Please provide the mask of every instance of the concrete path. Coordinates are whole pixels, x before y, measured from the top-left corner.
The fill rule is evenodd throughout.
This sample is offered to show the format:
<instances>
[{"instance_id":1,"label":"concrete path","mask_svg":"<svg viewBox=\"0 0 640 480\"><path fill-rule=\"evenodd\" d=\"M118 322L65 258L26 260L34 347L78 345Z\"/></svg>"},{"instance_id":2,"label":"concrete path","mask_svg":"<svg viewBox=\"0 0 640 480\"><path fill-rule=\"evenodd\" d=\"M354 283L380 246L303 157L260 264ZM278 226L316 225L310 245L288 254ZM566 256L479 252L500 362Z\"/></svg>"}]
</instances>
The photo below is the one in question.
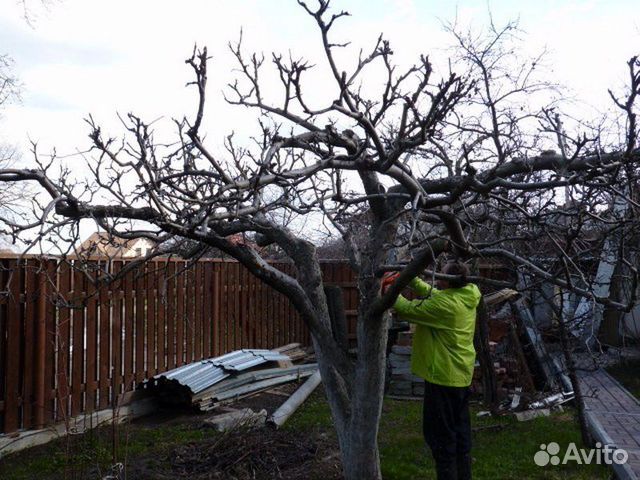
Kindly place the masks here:
<instances>
[{"instance_id":1,"label":"concrete path","mask_svg":"<svg viewBox=\"0 0 640 480\"><path fill-rule=\"evenodd\" d=\"M614 469L620 479L640 479L640 402L617 381L602 369L591 372L585 372L580 375L582 391L585 401L587 419L596 441L612 446L626 450L630 456L626 465L614 465Z\"/></svg>"}]
</instances>

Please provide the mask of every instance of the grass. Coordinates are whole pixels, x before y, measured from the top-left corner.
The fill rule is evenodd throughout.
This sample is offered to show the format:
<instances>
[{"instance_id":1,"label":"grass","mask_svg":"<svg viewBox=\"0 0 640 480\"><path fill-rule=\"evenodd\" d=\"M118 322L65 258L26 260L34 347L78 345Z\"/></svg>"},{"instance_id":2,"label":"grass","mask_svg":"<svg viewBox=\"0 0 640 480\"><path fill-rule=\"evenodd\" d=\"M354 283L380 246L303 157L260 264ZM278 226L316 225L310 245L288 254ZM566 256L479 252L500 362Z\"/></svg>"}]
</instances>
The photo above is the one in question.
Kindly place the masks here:
<instances>
[{"instance_id":1,"label":"grass","mask_svg":"<svg viewBox=\"0 0 640 480\"><path fill-rule=\"evenodd\" d=\"M631 393L637 398L640 398L640 360L627 360L608 368L607 371L615 378Z\"/></svg>"},{"instance_id":2,"label":"grass","mask_svg":"<svg viewBox=\"0 0 640 480\"><path fill-rule=\"evenodd\" d=\"M109 468L113 463L112 450L112 427L102 427L90 431L82 435L69 437L69 444L63 439L55 440L45 445L32 448L11 455L0 461L0 479L6 480L74 478L91 478L100 479L109 473ZM203 439L207 431L188 423L172 423L159 425L143 424L119 425L118 430L118 461L123 463L135 461L137 456L151 452L161 452L185 442Z\"/></svg>"},{"instance_id":3,"label":"grass","mask_svg":"<svg viewBox=\"0 0 640 480\"><path fill-rule=\"evenodd\" d=\"M582 444L579 429L570 410L547 417L537 418L527 422L519 422L513 417L492 418L476 418L477 406L473 411L472 423L477 432L473 434L474 479L608 479L611 473L606 467L594 465L586 466L575 464L541 467L535 465L533 457L543 443L559 442L562 453L569 443L574 442L581 448ZM384 479L403 480L435 478L434 465L421 434L422 404L417 401L402 401L386 399L383 409L379 440L382 470ZM332 429L327 403L318 395L307 401L285 427L293 429Z\"/></svg>"},{"instance_id":4,"label":"grass","mask_svg":"<svg viewBox=\"0 0 640 480\"><path fill-rule=\"evenodd\" d=\"M611 473L605 467L576 465L537 467L532 460L540 444L554 441L560 444L563 452L569 442L580 444L580 433L571 411L520 423L512 418L476 418L474 407L473 426L477 430L473 436L474 479L607 479ZM110 428L106 427L71 439L70 454L63 439L12 455L0 461L0 478L7 480L42 478L103 478L112 462L111 451ZM383 475L385 479L402 480L435 478L433 463L421 437L421 402L385 399L379 439ZM119 427L120 462L125 451L130 465L137 461L159 461L161 454L187 442L200 440L214 434L209 430L200 428L202 417L184 416L167 421L153 419ZM331 438L335 438L327 403L321 393L316 392L290 420L284 428L294 432L321 432ZM67 475L71 469L84 474Z\"/></svg>"}]
</instances>

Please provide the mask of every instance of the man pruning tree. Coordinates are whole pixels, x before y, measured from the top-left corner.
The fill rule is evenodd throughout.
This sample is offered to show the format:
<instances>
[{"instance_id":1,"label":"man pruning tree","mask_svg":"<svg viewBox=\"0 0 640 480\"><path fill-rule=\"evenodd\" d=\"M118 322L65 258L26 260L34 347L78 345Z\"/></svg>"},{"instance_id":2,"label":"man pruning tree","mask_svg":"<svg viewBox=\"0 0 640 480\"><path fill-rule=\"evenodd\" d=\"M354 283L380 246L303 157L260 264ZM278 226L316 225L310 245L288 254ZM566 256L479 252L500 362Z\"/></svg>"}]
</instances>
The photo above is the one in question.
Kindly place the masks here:
<instances>
[{"instance_id":1,"label":"man pruning tree","mask_svg":"<svg viewBox=\"0 0 640 480\"><path fill-rule=\"evenodd\" d=\"M482 296L477 286L466 281L469 271L463 263L453 262L445 265L443 273L455 277L455 279L438 281L438 289L416 277L409 285L419 297L412 301L400 295L393 307L401 318L416 324L411 359L412 372L425 380L425 391L423 409L423 431L425 439L431 450L435 461L438 480L471 480L471 431L468 399L475 361L475 351L473 343L477 307ZM397 274L385 278L382 285L384 289L395 280Z\"/></svg>"}]
</instances>

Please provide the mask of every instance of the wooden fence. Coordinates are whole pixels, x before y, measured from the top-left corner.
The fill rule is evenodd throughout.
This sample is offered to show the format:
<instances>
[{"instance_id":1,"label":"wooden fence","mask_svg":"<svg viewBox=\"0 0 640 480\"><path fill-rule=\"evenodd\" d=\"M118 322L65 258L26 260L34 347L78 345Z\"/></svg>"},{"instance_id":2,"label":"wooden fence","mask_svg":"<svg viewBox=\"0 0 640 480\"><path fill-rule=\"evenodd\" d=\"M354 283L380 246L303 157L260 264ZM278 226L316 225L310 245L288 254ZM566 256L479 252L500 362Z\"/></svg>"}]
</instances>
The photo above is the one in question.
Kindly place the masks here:
<instances>
[{"instance_id":1,"label":"wooden fence","mask_svg":"<svg viewBox=\"0 0 640 480\"><path fill-rule=\"evenodd\" d=\"M131 390L144 379L184 364L243 348L272 348L292 342L310 343L308 330L285 297L259 281L237 262L210 260L199 261L190 269L185 261L152 261L106 286L96 286L93 280L106 272L117 273L127 266L126 260L96 261L86 264L35 258L0 260L0 434L39 428L79 415L107 408L123 393ZM357 297L352 271L345 262L327 262L322 266L325 283L343 286L350 333L354 332ZM285 263L274 266L293 275L293 265Z\"/></svg>"}]
</instances>

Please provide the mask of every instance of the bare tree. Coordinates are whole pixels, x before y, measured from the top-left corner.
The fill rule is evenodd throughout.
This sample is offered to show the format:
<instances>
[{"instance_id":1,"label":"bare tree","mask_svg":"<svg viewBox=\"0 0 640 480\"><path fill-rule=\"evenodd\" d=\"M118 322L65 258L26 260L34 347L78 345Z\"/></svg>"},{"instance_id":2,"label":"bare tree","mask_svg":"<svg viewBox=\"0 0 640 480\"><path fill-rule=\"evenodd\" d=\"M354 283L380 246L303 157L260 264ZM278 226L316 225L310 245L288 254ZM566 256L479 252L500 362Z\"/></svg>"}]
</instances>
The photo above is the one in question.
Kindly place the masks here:
<instances>
[{"instance_id":1,"label":"bare tree","mask_svg":"<svg viewBox=\"0 0 640 480\"><path fill-rule=\"evenodd\" d=\"M2 120L1 113L4 107L13 102L20 100L20 94L21 86L19 80L13 71L13 61L11 57L5 54L0 54L0 121ZM24 200L26 192L25 186L4 184L0 189L0 217L5 218L9 218L15 221L21 209L25 204ZM16 148L6 143L0 143L0 168L8 168L15 165L19 155ZM0 227L0 238L2 238L2 231Z\"/></svg>"},{"instance_id":2,"label":"bare tree","mask_svg":"<svg viewBox=\"0 0 640 480\"><path fill-rule=\"evenodd\" d=\"M612 225L603 211L624 182L635 181L639 153L636 147L635 95L628 95L628 144L606 146L595 137L581 136L574 139L550 125L552 104L534 108L533 98L553 85L535 80L535 64L527 70L513 70L520 56L510 53L515 27L491 28L482 41L455 32L458 49L452 63L462 74L451 71L438 76L427 56L421 56L415 65L403 71L393 64L391 44L382 37L349 68L339 65L335 51L346 46L331 39L332 26L348 13L330 11L328 0L319 0L315 7L298 2L318 27L332 84L324 86L329 99L324 105L314 106L304 90L313 67L303 59L273 53L269 61L280 82L280 98L273 100L263 82L270 65L263 55L244 53L241 42L230 45L240 74L226 92L227 101L260 113L260 134L253 145L240 148L230 137L226 143L226 158L217 157L205 144L201 130L205 110L208 58L206 49L196 51L186 62L194 72L198 99L195 115L175 122L179 140L171 144L155 142L152 126L131 113L123 119L127 137L121 141L110 137L89 117L92 154L87 160L93 180L81 186L54 172L49 162L36 169L0 169L0 182L37 182L49 198L35 213L37 218L27 225L7 222L17 236L34 227L47 234L63 234L84 219L94 219L101 228L122 238L147 237L159 243L181 238L216 248L239 261L254 275L288 297L309 327L341 449L346 479L381 478L377 439L383 396L388 310L411 279L436 263L441 254L468 258L497 257L562 288L618 308L628 308L628 304L592 295L589 285L572 282L575 275L589 276L578 260L581 247L558 239L586 218L594 225ZM334 340L316 248L310 240L273 220L292 213L318 219L341 233L357 278L359 297L356 359ZM292 277L272 267L251 244L232 241L233 236L244 232L256 236L258 245L277 245L295 265L298 274ZM535 249L540 238L560 249L570 275L563 278ZM582 205L568 213L558 201L558 188L571 187ZM392 268L402 273L384 295L380 294L381 273ZM367 80L370 70L381 68L385 80L378 92ZM556 144L561 138L562 153L540 152L543 146ZM408 253L403 261L395 261L391 252L400 248ZM636 59L631 74L637 79Z\"/></svg>"}]
</instances>

